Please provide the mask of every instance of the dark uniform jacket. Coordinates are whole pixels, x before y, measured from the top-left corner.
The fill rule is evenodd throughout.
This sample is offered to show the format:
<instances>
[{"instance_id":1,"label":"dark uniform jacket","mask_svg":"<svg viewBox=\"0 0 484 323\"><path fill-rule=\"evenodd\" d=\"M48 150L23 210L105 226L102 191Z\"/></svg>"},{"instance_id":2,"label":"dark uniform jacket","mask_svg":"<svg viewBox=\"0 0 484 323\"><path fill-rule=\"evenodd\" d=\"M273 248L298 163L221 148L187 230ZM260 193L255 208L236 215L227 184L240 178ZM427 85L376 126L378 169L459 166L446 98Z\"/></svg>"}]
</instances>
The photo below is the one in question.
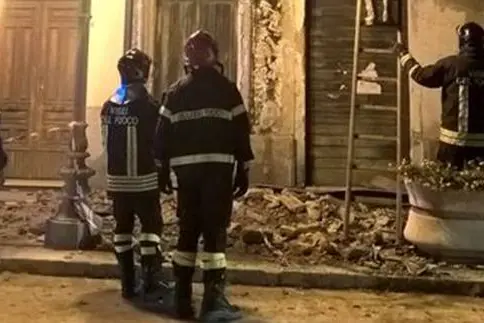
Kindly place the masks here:
<instances>
[{"instance_id":1,"label":"dark uniform jacket","mask_svg":"<svg viewBox=\"0 0 484 323\"><path fill-rule=\"evenodd\" d=\"M168 163L174 169L180 166L213 163L233 164L235 162L247 163L254 158L250 142L250 129L249 118L240 94L235 84L214 69L208 68L188 74L175 83L165 92L162 106L160 110L160 120L156 138L156 157L158 161Z\"/></svg>"},{"instance_id":2,"label":"dark uniform jacket","mask_svg":"<svg viewBox=\"0 0 484 323\"><path fill-rule=\"evenodd\" d=\"M143 84L133 84L125 88L121 87L104 105L101 112L102 128L105 148L107 152L107 187L109 192L144 192L158 190L158 180L153 149L153 141L158 115L159 105L147 91Z\"/></svg>"},{"instance_id":3,"label":"dark uniform jacket","mask_svg":"<svg viewBox=\"0 0 484 323\"><path fill-rule=\"evenodd\" d=\"M402 64L409 72L409 76L419 84L429 88L442 88L441 96L442 106L442 112L440 134L440 141L450 145L465 147L484 147L484 56L471 53L462 52L457 55L449 56L439 60L433 65L422 66L409 54L404 55L401 60Z\"/></svg>"}]
</instances>

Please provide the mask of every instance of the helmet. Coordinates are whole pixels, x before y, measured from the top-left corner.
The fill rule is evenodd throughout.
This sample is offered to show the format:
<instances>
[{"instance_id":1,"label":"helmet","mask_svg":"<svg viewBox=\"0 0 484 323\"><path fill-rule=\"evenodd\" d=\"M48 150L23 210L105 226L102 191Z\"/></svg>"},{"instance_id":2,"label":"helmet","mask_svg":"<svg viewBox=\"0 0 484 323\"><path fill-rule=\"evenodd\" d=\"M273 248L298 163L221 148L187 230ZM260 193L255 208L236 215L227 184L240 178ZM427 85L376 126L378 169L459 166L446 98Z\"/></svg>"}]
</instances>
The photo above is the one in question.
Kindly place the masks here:
<instances>
[{"instance_id":1,"label":"helmet","mask_svg":"<svg viewBox=\"0 0 484 323\"><path fill-rule=\"evenodd\" d=\"M459 39L459 47L471 47L482 48L484 43L484 29L478 24L474 22L469 22L464 24L457 27L457 32Z\"/></svg>"},{"instance_id":2,"label":"helmet","mask_svg":"<svg viewBox=\"0 0 484 323\"><path fill-rule=\"evenodd\" d=\"M149 76L150 69L152 61L150 57L146 53L136 48L128 50L119 60L117 66L123 83L126 84L139 81L146 82Z\"/></svg>"},{"instance_id":3,"label":"helmet","mask_svg":"<svg viewBox=\"0 0 484 323\"><path fill-rule=\"evenodd\" d=\"M185 67L190 67L195 69L201 67L211 67L219 65L218 58L219 51L217 42L215 40L209 33L203 30L197 30L196 32L189 36L185 44L184 49L184 59Z\"/></svg>"}]
</instances>

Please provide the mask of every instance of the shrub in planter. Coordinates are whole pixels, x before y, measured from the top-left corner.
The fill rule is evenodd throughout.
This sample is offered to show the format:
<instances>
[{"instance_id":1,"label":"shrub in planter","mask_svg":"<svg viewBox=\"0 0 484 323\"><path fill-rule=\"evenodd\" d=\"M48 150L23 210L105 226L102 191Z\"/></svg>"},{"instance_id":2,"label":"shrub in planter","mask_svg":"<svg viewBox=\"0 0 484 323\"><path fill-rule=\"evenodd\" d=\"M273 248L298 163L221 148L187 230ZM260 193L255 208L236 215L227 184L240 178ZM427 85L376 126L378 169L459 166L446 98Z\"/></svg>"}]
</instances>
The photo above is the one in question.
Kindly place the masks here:
<instances>
[{"instance_id":1,"label":"shrub in planter","mask_svg":"<svg viewBox=\"0 0 484 323\"><path fill-rule=\"evenodd\" d=\"M405 238L422 250L436 257L449 258L460 261L484 262L484 245L483 241L484 229L484 162L471 162L460 171L452 167L438 162L425 160L421 165L416 165L406 161L399 165L398 170L404 179L411 206L404 232Z\"/></svg>"}]
</instances>

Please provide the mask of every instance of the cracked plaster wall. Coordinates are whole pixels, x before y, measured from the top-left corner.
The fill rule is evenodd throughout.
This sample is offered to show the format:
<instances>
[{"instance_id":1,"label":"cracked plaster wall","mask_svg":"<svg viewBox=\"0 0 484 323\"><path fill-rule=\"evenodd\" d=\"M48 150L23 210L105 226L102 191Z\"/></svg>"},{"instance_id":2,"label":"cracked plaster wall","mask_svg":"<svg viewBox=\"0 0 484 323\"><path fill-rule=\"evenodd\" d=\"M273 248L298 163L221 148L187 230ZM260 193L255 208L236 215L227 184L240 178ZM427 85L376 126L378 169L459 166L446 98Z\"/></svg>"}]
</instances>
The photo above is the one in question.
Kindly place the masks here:
<instances>
[{"instance_id":1,"label":"cracked plaster wall","mask_svg":"<svg viewBox=\"0 0 484 323\"><path fill-rule=\"evenodd\" d=\"M305 6L304 1L280 0L280 12L282 16L280 20L280 26L281 36L279 42L279 56L275 71L278 77L278 84L280 96L277 104L269 102L261 106L257 112L258 118L254 123L264 125L256 128L252 140L256 156L252 174L252 182L289 186L298 185L304 185L305 175L305 44L305 31L304 24ZM245 67L239 65L239 71ZM251 23L256 24L256 20ZM253 40L255 35L251 35ZM253 104L250 108L254 109Z\"/></svg>"}]
</instances>

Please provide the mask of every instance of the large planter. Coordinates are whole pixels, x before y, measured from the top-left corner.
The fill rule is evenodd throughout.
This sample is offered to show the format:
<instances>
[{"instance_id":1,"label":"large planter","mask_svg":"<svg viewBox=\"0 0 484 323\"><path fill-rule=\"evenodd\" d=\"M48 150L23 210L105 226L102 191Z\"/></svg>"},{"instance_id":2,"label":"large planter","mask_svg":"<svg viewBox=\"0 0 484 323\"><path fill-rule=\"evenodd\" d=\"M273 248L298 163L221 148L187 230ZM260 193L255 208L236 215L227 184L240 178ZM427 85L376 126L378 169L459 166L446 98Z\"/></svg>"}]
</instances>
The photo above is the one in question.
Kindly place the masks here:
<instances>
[{"instance_id":1,"label":"large planter","mask_svg":"<svg viewBox=\"0 0 484 323\"><path fill-rule=\"evenodd\" d=\"M434 191L419 184L406 181L406 186L411 206L404 232L405 238L421 250L434 256L449 260L480 263L484 262L484 192L446 191L442 192Z\"/></svg>"}]
</instances>

